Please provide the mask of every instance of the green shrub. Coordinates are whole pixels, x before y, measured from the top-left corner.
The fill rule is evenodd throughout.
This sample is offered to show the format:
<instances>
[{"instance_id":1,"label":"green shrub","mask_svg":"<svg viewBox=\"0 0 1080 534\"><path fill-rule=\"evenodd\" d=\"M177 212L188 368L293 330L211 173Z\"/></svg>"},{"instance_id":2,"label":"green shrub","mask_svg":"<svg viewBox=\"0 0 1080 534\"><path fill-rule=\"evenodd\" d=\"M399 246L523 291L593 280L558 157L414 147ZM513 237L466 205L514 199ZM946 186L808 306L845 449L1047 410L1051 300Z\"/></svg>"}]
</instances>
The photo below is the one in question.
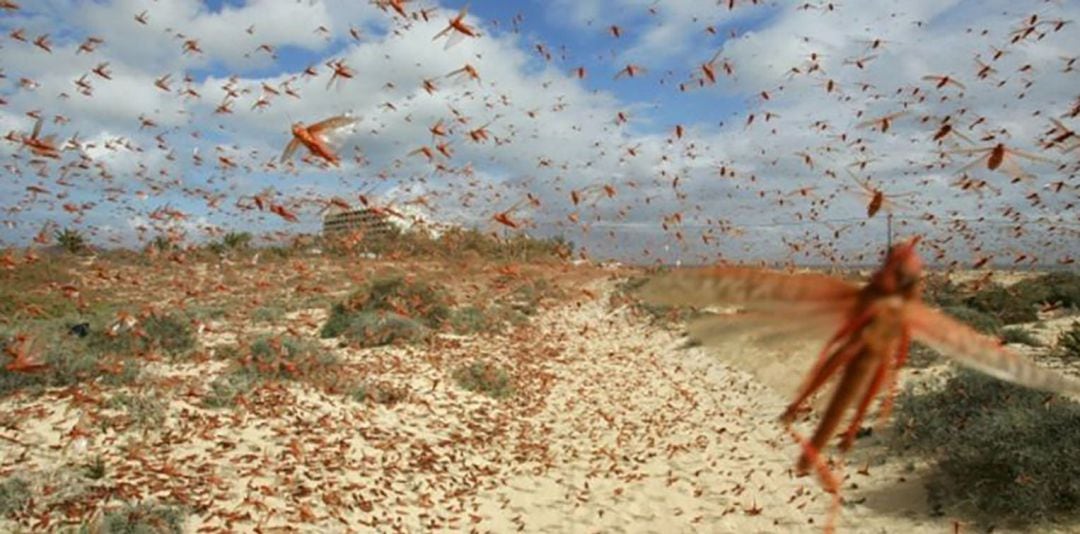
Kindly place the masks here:
<instances>
[{"instance_id":1,"label":"green shrub","mask_svg":"<svg viewBox=\"0 0 1080 534\"><path fill-rule=\"evenodd\" d=\"M982 333L993 335L997 334L1002 326L1001 321L991 314L964 306L956 306L943 308L944 312L958 320L963 322Z\"/></svg>"},{"instance_id":2,"label":"green shrub","mask_svg":"<svg viewBox=\"0 0 1080 534\"><path fill-rule=\"evenodd\" d=\"M130 423L139 428L145 429L159 427L166 421L167 402L155 394L140 394L134 395L122 392L111 397L105 402L104 407L108 409L124 411Z\"/></svg>"},{"instance_id":3,"label":"green shrub","mask_svg":"<svg viewBox=\"0 0 1080 534\"><path fill-rule=\"evenodd\" d=\"M392 313L380 312L346 312L336 307L321 332L322 337L342 337L362 347L373 347L402 342L407 343L423 339L429 330L421 323L411 318Z\"/></svg>"},{"instance_id":4,"label":"green shrub","mask_svg":"<svg viewBox=\"0 0 1080 534\"><path fill-rule=\"evenodd\" d=\"M612 297L615 304L628 301L636 311L645 315L652 323L667 327L680 326L697 315L696 311L688 307L678 307L645 303L634 297L638 290L654 276L661 274L665 270L656 270L654 274L644 276L629 278L619 283L616 287Z\"/></svg>"},{"instance_id":5,"label":"green shrub","mask_svg":"<svg viewBox=\"0 0 1080 534\"><path fill-rule=\"evenodd\" d=\"M5 516L23 508L32 496L29 484L21 478L15 477L4 480L0 485L0 516Z\"/></svg>"},{"instance_id":6,"label":"green shrub","mask_svg":"<svg viewBox=\"0 0 1080 534\"><path fill-rule=\"evenodd\" d=\"M100 532L108 534L179 534L183 532L187 513L184 508L177 506L168 506L149 503L127 504L121 509L107 512L97 527L84 525L81 531L92 532Z\"/></svg>"},{"instance_id":7,"label":"green shrub","mask_svg":"<svg viewBox=\"0 0 1080 534\"><path fill-rule=\"evenodd\" d=\"M935 471L928 484L928 501L938 513L963 514L987 526L1004 523L1026 526L1075 517L1080 510L1080 439L1080 403L1023 388L971 371L961 370L940 390L917 394L910 389L899 396L894 421L895 438L890 446L898 450L934 460Z\"/></svg>"},{"instance_id":8,"label":"green shrub","mask_svg":"<svg viewBox=\"0 0 1080 534\"><path fill-rule=\"evenodd\" d=\"M210 391L203 400L204 405L209 408L222 408L234 405L238 398L246 395L257 386L259 381L257 375L236 372L232 372L216 377L210 384Z\"/></svg>"},{"instance_id":9,"label":"green shrub","mask_svg":"<svg viewBox=\"0 0 1080 534\"><path fill-rule=\"evenodd\" d=\"M108 385L121 385L134 383L142 370L137 361L127 356L118 356L86 343L81 339L69 335L61 322L38 325L29 333L35 340L28 350L47 366L43 369L28 373L17 373L0 368L0 397L21 390L35 390L46 387L65 387L80 383L99 380ZM0 339L8 339L9 333L0 332ZM9 340L3 343L14 343Z\"/></svg>"},{"instance_id":10,"label":"green shrub","mask_svg":"<svg viewBox=\"0 0 1080 534\"><path fill-rule=\"evenodd\" d=\"M97 350L123 354L160 351L174 357L179 357L187 354L196 347L196 336L186 317L177 314L165 313L167 314L154 314L139 320L133 329L120 331L114 335L107 331L107 327L103 322L98 328L92 328L86 342L91 347Z\"/></svg>"},{"instance_id":11,"label":"green shrub","mask_svg":"<svg viewBox=\"0 0 1080 534\"><path fill-rule=\"evenodd\" d=\"M512 393L512 387L510 377L506 370L492 363L478 361L458 368L453 374L454 378L461 387L469 391L480 393L499 399L509 397Z\"/></svg>"},{"instance_id":12,"label":"green shrub","mask_svg":"<svg viewBox=\"0 0 1080 534\"><path fill-rule=\"evenodd\" d=\"M953 283L948 277L931 273L923 278L923 299L927 302L939 308L958 306L963 305L964 300L963 293L960 287Z\"/></svg>"},{"instance_id":13,"label":"green shrub","mask_svg":"<svg viewBox=\"0 0 1080 534\"><path fill-rule=\"evenodd\" d=\"M84 477L93 480L101 480L107 475L107 466L103 456L97 455L86 464L82 466Z\"/></svg>"},{"instance_id":14,"label":"green shrub","mask_svg":"<svg viewBox=\"0 0 1080 534\"><path fill-rule=\"evenodd\" d=\"M365 402L369 401L383 405L391 406L400 402L408 397L408 389L383 382L377 383L369 383L354 387L349 394L351 398L358 402Z\"/></svg>"},{"instance_id":15,"label":"green shrub","mask_svg":"<svg viewBox=\"0 0 1080 534\"><path fill-rule=\"evenodd\" d=\"M161 252L169 252L178 247L170 237L166 235L159 235L152 240L149 246L154 249Z\"/></svg>"},{"instance_id":16,"label":"green shrub","mask_svg":"<svg viewBox=\"0 0 1080 534\"><path fill-rule=\"evenodd\" d=\"M1006 288L998 284L991 284L964 300L966 306L977 311L993 316L999 323L1012 324L1037 321L1038 304L1041 300L1040 292L1026 291L1016 286Z\"/></svg>"},{"instance_id":17,"label":"green shrub","mask_svg":"<svg viewBox=\"0 0 1080 534\"><path fill-rule=\"evenodd\" d=\"M144 335L144 341L150 346L156 349L160 349L171 355L176 356L184 354L195 348L196 340L193 330L188 321L176 315L170 314L154 314L144 319L141 324Z\"/></svg>"},{"instance_id":18,"label":"green shrub","mask_svg":"<svg viewBox=\"0 0 1080 534\"><path fill-rule=\"evenodd\" d=\"M535 315L539 310L539 306L543 300L555 297L558 293L556 289L546 280L541 278L537 278L518 284L508 296L508 304L511 309L530 316Z\"/></svg>"},{"instance_id":19,"label":"green shrub","mask_svg":"<svg viewBox=\"0 0 1080 534\"><path fill-rule=\"evenodd\" d=\"M478 333L499 331L501 324L499 320L484 309L476 306L468 306L462 308L453 310L449 320L454 332L463 333Z\"/></svg>"},{"instance_id":20,"label":"green shrub","mask_svg":"<svg viewBox=\"0 0 1080 534\"><path fill-rule=\"evenodd\" d=\"M1047 273L1019 282L1012 287L1018 294L1030 295L1030 299L1036 303L1059 304L1068 308L1080 308L1080 273L1069 271Z\"/></svg>"},{"instance_id":21,"label":"green shrub","mask_svg":"<svg viewBox=\"0 0 1080 534\"><path fill-rule=\"evenodd\" d=\"M1026 329L1018 327L1011 327L1003 329L1000 333L1002 340L1006 343L1013 343L1026 345L1032 347L1039 347L1043 344L1036 336Z\"/></svg>"},{"instance_id":22,"label":"green shrub","mask_svg":"<svg viewBox=\"0 0 1080 534\"><path fill-rule=\"evenodd\" d=\"M1054 352L1060 357L1071 360L1075 360L1080 359L1080 321L1074 321L1069 328L1061 333L1056 341Z\"/></svg>"},{"instance_id":23,"label":"green shrub","mask_svg":"<svg viewBox=\"0 0 1080 534\"><path fill-rule=\"evenodd\" d=\"M321 337L326 338L343 336L353 341L369 346L383 345L398 340L414 341L423 337L427 329L438 329L451 317L451 311L445 293L432 285L400 276L390 276L374 280L342 302L332 306L330 315L320 332Z\"/></svg>"},{"instance_id":24,"label":"green shrub","mask_svg":"<svg viewBox=\"0 0 1080 534\"><path fill-rule=\"evenodd\" d=\"M252 233L246 232L227 232L222 238L221 243L224 248L230 250L243 250L249 248L253 239Z\"/></svg>"},{"instance_id":25,"label":"green shrub","mask_svg":"<svg viewBox=\"0 0 1080 534\"><path fill-rule=\"evenodd\" d=\"M279 337L264 335L254 339L248 347L235 351L228 351L227 356L233 359L228 370L210 383L210 391L204 399L204 404L212 409L233 405L239 397L243 396L263 383L275 381L303 380L308 381L334 381L341 360L313 341L289 336Z\"/></svg>"},{"instance_id":26,"label":"green shrub","mask_svg":"<svg viewBox=\"0 0 1080 534\"><path fill-rule=\"evenodd\" d=\"M261 336L252 343L249 350L250 357L244 359L240 362L245 372L257 374L267 379L294 379L323 371L340 363L336 357L317 344L308 340L288 336L280 337Z\"/></svg>"},{"instance_id":27,"label":"green shrub","mask_svg":"<svg viewBox=\"0 0 1080 534\"><path fill-rule=\"evenodd\" d=\"M252 319L256 321L265 322L274 322L279 321L285 317L286 313L284 309L278 306L267 305L269 306L262 306L254 310L252 314Z\"/></svg>"}]
</instances>

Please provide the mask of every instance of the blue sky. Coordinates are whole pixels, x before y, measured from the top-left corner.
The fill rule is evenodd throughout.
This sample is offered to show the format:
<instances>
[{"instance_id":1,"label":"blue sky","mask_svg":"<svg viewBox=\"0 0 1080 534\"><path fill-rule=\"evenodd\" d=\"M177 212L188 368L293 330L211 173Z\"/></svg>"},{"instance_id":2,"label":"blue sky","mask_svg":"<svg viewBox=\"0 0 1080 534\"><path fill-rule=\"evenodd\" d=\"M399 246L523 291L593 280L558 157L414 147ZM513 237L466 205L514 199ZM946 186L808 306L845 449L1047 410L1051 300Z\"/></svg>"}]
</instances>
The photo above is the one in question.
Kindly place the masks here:
<instances>
[{"instance_id":1,"label":"blue sky","mask_svg":"<svg viewBox=\"0 0 1080 534\"><path fill-rule=\"evenodd\" d=\"M1075 130L1076 71L1063 68L1080 47L1077 32L1055 29L1054 21L1080 18L1077 5L958 1L737 4L733 11L714 2L626 0L472 1L466 21L483 33L447 49L433 38L463 2L407 1L409 20L359 1L48 0L28 4L0 21L4 35L20 27L29 41L48 32L53 52L3 36L0 129L27 133L34 123L25 113L40 110L48 119L44 132L89 143L40 166L9 141L0 145L13 179L4 184L4 244L24 244L45 225L90 227L98 240L135 244L139 226L194 244L231 229L258 228L277 240L286 234L318 231L321 210L333 197L355 204L360 193L424 219L503 232L492 216L513 206L522 231L540 235L565 234L597 257L706 261L718 258L869 262L881 251L885 212L894 211L900 232L924 234L943 262L1032 258L1054 264L1080 254L1076 249L1077 151L1047 144L1057 123ZM329 169L295 158L291 167L274 165L295 120L310 123L343 112L359 118L355 126L331 136L344 165ZM260 192L299 214L298 224L245 207ZM1009 157L1001 169L988 169L984 160L996 142L1038 158ZM873 218L865 209L873 192L912 193ZM357 75L328 89L330 60L343 60ZM679 83L697 87L703 65L716 55L717 82L680 92ZM466 63L480 71L480 82L446 77ZM161 221L149 217L164 205L179 210L184 219ZM966 137L931 138L947 119ZM937 88L927 76L947 74L965 86ZM1037 30L1015 43L1010 38L1034 14ZM629 63L648 69L641 77L613 79ZM91 54L76 51L88 35L105 39ZM490 121L488 142L473 141L467 133ZM94 202L81 218L63 207L71 203ZM90 69L108 61L114 79L101 79ZM90 95L78 94L75 81L85 74L93 89ZM441 120L451 131L435 140L428 129ZM885 131L871 119L901 112ZM203 54L183 53L186 39L196 39ZM269 93L263 87L296 90L302 98ZM170 74L171 92L161 91L152 82ZM429 161L415 151L450 147ZM978 60L995 68L990 76L980 75ZM319 70L314 80L301 75L310 64ZM133 17L145 9L150 21L142 26ZM431 95L421 87L425 79L439 86ZM261 43L272 46L276 58L256 49ZM49 194L30 194L27 187L45 187ZM219 155L238 165L223 169ZM213 112L226 101L232 113ZM223 200L208 204L204 192ZM538 44L554 57L546 62Z\"/></svg>"}]
</instances>

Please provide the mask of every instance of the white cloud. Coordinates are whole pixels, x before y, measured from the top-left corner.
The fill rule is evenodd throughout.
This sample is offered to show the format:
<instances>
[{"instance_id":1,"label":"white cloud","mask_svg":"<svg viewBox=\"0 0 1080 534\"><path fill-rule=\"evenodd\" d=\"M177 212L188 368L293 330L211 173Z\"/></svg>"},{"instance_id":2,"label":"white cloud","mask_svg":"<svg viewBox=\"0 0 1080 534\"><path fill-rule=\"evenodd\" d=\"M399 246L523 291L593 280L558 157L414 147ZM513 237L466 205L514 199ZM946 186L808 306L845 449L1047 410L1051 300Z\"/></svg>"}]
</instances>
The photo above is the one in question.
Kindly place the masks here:
<instances>
[{"instance_id":1,"label":"white cloud","mask_svg":"<svg viewBox=\"0 0 1080 534\"><path fill-rule=\"evenodd\" d=\"M1001 174L977 173L1003 192L980 197L957 187L955 171L970 157L956 154L947 162L930 138L945 115L973 139L1006 129L1002 142L1033 152L1049 121L1074 106L1076 73L1063 73L1061 58L1080 49L1077 32L1047 30L1045 39L1007 46L1008 34L1027 13L1002 14L1011 3L982 8L969 2L845 3L835 12L770 6L727 9L711 2L623 0L616 7L596 1L554 2L550 19L600 33L611 23L625 26L624 37L609 44L622 56L677 69L670 78L683 81L717 50L699 48L711 24L720 34L743 22L752 28L720 50L736 71L694 96L741 97L753 103L735 120L704 108L679 141L672 138L664 109L683 97L670 85L655 87L655 109L627 93L592 90L560 63L543 63L531 49L536 41L494 31L446 50L431 38L457 10L441 9L428 21L405 21L364 3L256 1L212 13L195 0L82 2L51 0L35 8L46 15L18 15L8 24L26 27L29 37L52 30L56 42L52 55L9 39L0 54L11 87L23 76L42 84L37 90L7 89L0 127L29 131L28 110L66 116L72 123L46 128L96 143L88 155L114 177L105 181L97 168L77 170L79 185L51 187L93 197L109 186L145 191L152 202L101 203L91 211L96 220L123 220L170 203L216 223L257 221L271 229L317 230L317 199L338 196L354 200L359 192L393 192L395 202L428 201L437 216L495 228L491 215L533 196L541 207L522 206L515 214L534 223L538 232L564 232L594 250L657 251L679 230L686 255L744 254L780 257L794 251L773 235L810 250L817 261L838 249L871 260L883 222L861 220L866 202L843 169L866 159L865 175L886 192L915 191L900 211L910 228L944 240L961 233L945 224L917 222L927 216L1005 219L1011 208L1033 219L1060 213L1075 196L1076 156L1056 156L1067 168L1030 164L1039 177L1033 184L1009 184ZM321 171L297 160L294 171L268 168L288 140L291 121L312 122L347 111L363 119L340 143L343 168ZM292 227L272 215L235 209L237 199L270 187L308 217ZM304 65L287 70L255 48L262 44L306 49L319 73L313 80L301 75ZM419 147L436 148L429 127L442 120L453 157L409 155ZM1006 47L996 79L976 80L975 54L989 61L993 46ZM997 227L983 226L969 243L950 244L958 255L982 242L1017 242ZM113 81L90 75L94 96L77 94L74 81L104 60L110 63ZM906 107L911 113L895 120L887 133L854 125ZM357 74L328 89L329 59L340 59ZM964 93L920 80L926 74L949 74L968 86ZM1042 19L1080 17L1077 5L1040 7ZM190 83L201 98L182 97L185 72L218 72ZM107 41L93 54L75 53L85 35L100 35ZM1068 233L1040 232L1059 257L1076 245L1060 246ZM468 63L482 79L453 82L444 76ZM199 41L203 55L184 54L178 33ZM489 141L474 143L468 133L488 122ZM280 91L286 81L301 97L266 94L263 84ZM229 114L214 113L226 97L226 87L236 92ZM105 139L125 138L134 149L104 148ZM591 191L595 198L574 206L570 191ZM171 73L172 93L154 87L154 79ZM1044 187L1058 180L1070 184L1063 194L1049 194ZM37 179L20 158L22 187ZM347 33L353 26L365 29L365 38L356 43ZM616 196L594 195L600 185L613 186ZM615 124L618 112L630 113L631 124ZM149 12L146 27L132 20L142 10ZM265 110L251 109L261 96L271 102ZM423 80L433 80L439 90L428 95ZM1040 191L1041 204L1032 206L1028 194ZM852 59L874 55L859 69ZM884 38L878 49L862 41ZM219 155L237 164L224 168ZM720 166L737 175L720 177ZM792 194L811 186L813 195ZM195 148L204 162L193 165Z\"/></svg>"}]
</instances>

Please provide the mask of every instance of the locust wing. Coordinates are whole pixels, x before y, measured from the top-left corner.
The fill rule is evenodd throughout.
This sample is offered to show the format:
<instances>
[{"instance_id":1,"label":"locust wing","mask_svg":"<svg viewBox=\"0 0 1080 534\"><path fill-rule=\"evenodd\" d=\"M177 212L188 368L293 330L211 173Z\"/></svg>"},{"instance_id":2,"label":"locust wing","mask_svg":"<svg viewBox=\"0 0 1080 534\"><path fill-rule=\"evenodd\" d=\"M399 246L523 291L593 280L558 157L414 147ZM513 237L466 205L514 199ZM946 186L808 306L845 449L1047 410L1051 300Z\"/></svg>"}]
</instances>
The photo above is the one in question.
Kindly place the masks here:
<instances>
[{"instance_id":1,"label":"locust wing","mask_svg":"<svg viewBox=\"0 0 1080 534\"><path fill-rule=\"evenodd\" d=\"M984 335L939 311L920 303L909 303L905 309L907 322L912 329L913 339L923 343L959 364L987 374L996 378L1034 389L1080 397L1080 382L1041 367L1003 347L996 339Z\"/></svg>"},{"instance_id":2,"label":"locust wing","mask_svg":"<svg viewBox=\"0 0 1080 534\"><path fill-rule=\"evenodd\" d=\"M301 141L297 138L294 137L287 145L284 150L280 159L280 162L284 163L290 158L292 157L295 152L301 145Z\"/></svg>"},{"instance_id":3,"label":"locust wing","mask_svg":"<svg viewBox=\"0 0 1080 534\"><path fill-rule=\"evenodd\" d=\"M342 115L332 117L319 122L308 127L308 131L314 135L318 135L325 131L338 129L352 124L358 120L354 117Z\"/></svg>"},{"instance_id":4,"label":"locust wing","mask_svg":"<svg viewBox=\"0 0 1080 534\"><path fill-rule=\"evenodd\" d=\"M636 295L644 302L652 305L685 306L701 309L720 309L719 313L704 313L688 321L687 330L690 340L714 348L722 360L753 375L786 398L794 394L801 384L804 366L792 363L805 356L808 365L827 340L843 323L852 312L860 291L858 286L839 279L819 274L789 274L755 269L722 267L718 268L678 270L655 277L640 288Z\"/></svg>"}]
</instances>

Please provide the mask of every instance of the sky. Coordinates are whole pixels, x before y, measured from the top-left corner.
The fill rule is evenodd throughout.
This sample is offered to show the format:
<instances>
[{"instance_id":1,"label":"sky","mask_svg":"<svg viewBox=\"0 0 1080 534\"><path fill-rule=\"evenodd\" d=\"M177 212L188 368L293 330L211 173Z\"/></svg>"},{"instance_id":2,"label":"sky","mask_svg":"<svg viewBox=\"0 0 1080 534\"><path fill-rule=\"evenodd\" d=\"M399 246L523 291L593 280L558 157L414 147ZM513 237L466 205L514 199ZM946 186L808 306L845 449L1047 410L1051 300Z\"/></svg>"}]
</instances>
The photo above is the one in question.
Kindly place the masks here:
<instances>
[{"instance_id":1,"label":"sky","mask_svg":"<svg viewBox=\"0 0 1080 534\"><path fill-rule=\"evenodd\" d=\"M60 228L81 228L102 245L136 246L161 234L190 245L217 238L225 231L252 231L271 243L318 231L327 206L365 202L440 223L467 226L502 235L566 236L591 258L698 263L722 260L815 263L874 263L885 248L889 215L897 238L921 234L929 261L942 264L1039 266L1068 265L1080 254L1080 221L1077 217L1080 113L1080 1L887 1L801 2L609 0L471 1L462 20L474 33L436 37L467 3L405 0L400 14L389 3L354 0L16 0L0 17L0 133L4 178L0 183L0 246L26 246ZM344 113L356 122L326 133L326 142L342 161L332 167L302 148L287 162L278 161L297 121L309 125ZM55 134L60 158L44 158L23 146L38 116L43 119L41 138ZM331 81L333 61L347 66L353 77ZM468 64L480 79L453 74Z\"/></svg>"}]
</instances>

